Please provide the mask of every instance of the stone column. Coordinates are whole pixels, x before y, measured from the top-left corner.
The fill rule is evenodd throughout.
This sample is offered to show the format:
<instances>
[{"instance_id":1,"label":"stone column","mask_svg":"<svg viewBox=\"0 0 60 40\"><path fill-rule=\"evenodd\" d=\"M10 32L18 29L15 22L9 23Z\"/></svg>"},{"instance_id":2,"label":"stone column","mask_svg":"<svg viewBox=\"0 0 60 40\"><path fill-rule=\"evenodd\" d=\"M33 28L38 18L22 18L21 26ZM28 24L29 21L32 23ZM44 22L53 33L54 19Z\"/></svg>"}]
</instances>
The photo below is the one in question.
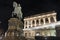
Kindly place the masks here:
<instances>
[{"instance_id":1,"label":"stone column","mask_svg":"<svg viewBox=\"0 0 60 40\"><path fill-rule=\"evenodd\" d=\"M27 25L25 20L24 22L24 29L25 29Z\"/></svg>"},{"instance_id":2,"label":"stone column","mask_svg":"<svg viewBox=\"0 0 60 40\"><path fill-rule=\"evenodd\" d=\"M44 25L46 23L45 18L43 18Z\"/></svg>"},{"instance_id":3,"label":"stone column","mask_svg":"<svg viewBox=\"0 0 60 40\"><path fill-rule=\"evenodd\" d=\"M54 20L54 22L57 22L56 17L57 16L53 16Z\"/></svg>"},{"instance_id":4,"label":"stone column","mask_svg":"<svg viewBox=\"0 0 60 40\"><path fill-rule=\"evenodd\" d=\"M35 22L34 26L36 27L37 23L36 25L36 20L34 20L34 24Z\"/></svg>"},{"instance_id":5,"label":"stone column","mask_svg":"<svg viewBox=\"0 0 60 40\"><path fill-rule=\"evenodd\" d=\"M27 28L29 28L29 21L27 19Z\"/></svg>"},{"instance_id":6,"label":"stone column","mask_svg":"<svg viewBox=\"0 0 60 40\"><path fill-rule=\"evenodd\" d=\"M48 19L49 23L51 23L51 20L49 16Z\"/></svg>"},{"instance_id":7,"label":"stone column","mask_svg":"<svg viewBox=\"0 0 60 40\"><path fill-rule=\"evenodd\" d=\"M31 20L31 27L33 26L33 22L32 24L33 20Z\"/></svg>"},{"instance_id":8,"label":"stone column","mask_svg":"<svg viewBox=\"0 0 60 40\"><path fill-rule=\"evenodd\" d=\"M39 20L39 25L41 25L41 19L37 19Z\"/></svg>"}]
</instances>

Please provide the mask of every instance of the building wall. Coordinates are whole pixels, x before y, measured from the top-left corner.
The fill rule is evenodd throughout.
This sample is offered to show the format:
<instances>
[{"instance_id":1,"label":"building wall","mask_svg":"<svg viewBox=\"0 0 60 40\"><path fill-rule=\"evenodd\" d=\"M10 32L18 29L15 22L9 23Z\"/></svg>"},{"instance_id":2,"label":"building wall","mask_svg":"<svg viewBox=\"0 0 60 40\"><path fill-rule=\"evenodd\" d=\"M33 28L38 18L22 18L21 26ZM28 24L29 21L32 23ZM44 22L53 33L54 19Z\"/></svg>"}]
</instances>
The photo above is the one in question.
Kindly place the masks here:
<instances>
[{"instance_id":1,"label":"building wall","mask_svg":"<svg viewBox=\"0 0 60 40\"><path fill-rule=\"evenodd\" d=\"M49 26L46 27L49 29L44 29L45 26L44 27L42 26L44 25L48 25L52 23L56 23L57 21L56 16L56 12L48 12L48 14L42 15L37 15L25 18L24 19L24 29L28 29L28 30L24 30L24 35L26 38L30 38L31 36L31 38L37 36L56 36L55 32L56 34L55 27L53 30L52 28L50 29L48 28ZM36 27L43 27L44 28L42 29L40 28L39 30L39 28L35 30L34 29L34 28L38 28ZM30 28L32 30L29 30ZM52 27L53 27L53 26L52 25Z\"/></svg>"},{"instance_id":2,"label":"building wall","mask_svg":"<svg viewBox=\"0 0 60 40\"><path fill-rule=\"evenodd\" d=\"M56 36L56 30L54 29L49 30L48 28L48 30L44 29L43 30L39 29L41 30L25 30L24 32L24 36L27 38L34 38L36 36L45 36L43 37L48 36Z\"/></svg>"},{"instance_id":3,"label":"building wall","mask_svg":"<svg viewBox=\"0 0 60 40\"><path fill-rule=\"evenodd\" d=\"M24 32L24 36L27 38L34 38L35 36L35 31L29 30L25 30Z\"/></svg>"},{"instance_id":4,"label":"building wall","mask_svg":"<svg viewBox=\"0 0 60 40\"><path fill-rule=\"evenodd\" d=\"M56 36L59 37L60 37L60 25L56 25L56 29L55 27L56 31Z\"/></svg>"},{"instance_id":5,"label":"building wall","mask_svg":"<svg viewBox=\"0 0 60 40\"><path fill-rule=\"evenodd\" d=\"M49 24L55 22L57 22L56 15L56 13L51 13L53 14L49 14L37 16L26 18L24 20L24 29L29 28L30 28L42 25Z\"/></svg>"}]
</instances>

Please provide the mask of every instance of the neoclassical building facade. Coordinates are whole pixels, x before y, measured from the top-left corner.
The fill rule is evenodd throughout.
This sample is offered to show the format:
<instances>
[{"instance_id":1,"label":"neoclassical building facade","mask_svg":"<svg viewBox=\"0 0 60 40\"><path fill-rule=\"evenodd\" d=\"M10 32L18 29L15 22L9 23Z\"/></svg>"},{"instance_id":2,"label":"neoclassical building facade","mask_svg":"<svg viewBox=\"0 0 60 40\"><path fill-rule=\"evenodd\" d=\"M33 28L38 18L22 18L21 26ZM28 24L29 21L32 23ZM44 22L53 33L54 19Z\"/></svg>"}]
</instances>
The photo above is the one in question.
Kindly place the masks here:
<instances>
[{"instance_id":1,"label":"neoclassical building facade","mask_svg":"<svg viewBox=\"0 0 60 40\"><path fill-rule=\"evenodd\" d=\"M34 38L36 36L45 36L43 37L48 36L56 36L56 33L55 26L59 24L60 25L59 21L58 23L56 17L57 13L53 11L54 12L48 12L36 15L33 15L29 17L25 17L24 20L24 27L23 32L24 30L24 36L27 38Z\"/></svg>"}]
</instances>

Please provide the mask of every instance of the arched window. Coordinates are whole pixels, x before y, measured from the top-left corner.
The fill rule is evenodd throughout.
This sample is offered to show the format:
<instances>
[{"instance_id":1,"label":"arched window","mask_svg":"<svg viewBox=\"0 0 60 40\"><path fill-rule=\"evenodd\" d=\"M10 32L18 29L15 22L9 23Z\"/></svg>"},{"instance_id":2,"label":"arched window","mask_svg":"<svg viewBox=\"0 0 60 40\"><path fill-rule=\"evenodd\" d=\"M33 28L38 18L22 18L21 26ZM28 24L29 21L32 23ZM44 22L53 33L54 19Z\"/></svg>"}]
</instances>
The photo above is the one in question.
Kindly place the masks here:
<instances>
[{"instance_id":1,"label":"arched window","mask_svg":"<svg viewBox=\"0 0 60 40\"><path fill-rule=\"evenodd\" d=\"M25 37L27 37L27 33L25 33Z\"/></svg>"},{"instance_id":2,"label":"arched window","mask_svg":"<svg viewBox=\"0 0 60 40\"><path fill-rule=\"evenodd\" d=\"M48 23L48 18L45 18L46 23Z\"/></svg>"},{"instance_id":3,"label":"arched window","mask_svg":"<svg viewBox=\"0 0 60 40\"><path fill-rule=\"evenodd\" d=\"M54 18L52 16L50 20L52 21L50 22L54 22Z\"/></svg>"},{"instance_id":4,"label":"arched window","mask_svg":"<svg viewBox=\"0 0 60 40\"><path fill-rule=\"evenodd\" d=\"M33 24L33 28L35 23L34 21L34 19L32 23Z\"/></svg>"},{"instance_id":5,"label":"arched window","mask_svg":"<svg viewBox=\"0 0 60 40\"><path fill-rule=\"evenodd\" d=\"M29 33L29 36L31 36L31 33Z\"/></svg>"},{"instance_id":6,"label":"arched window","mask_svg":"<svg viewBox=\"0 0 60 40\"><path fill-rule=\"evenodd\" d=\"M27 28L26 26L25 28Z\"/></svg>"},{"instance_id":7,"label":"arched window","mask_svg":"<svg viewBox=\"0 0 60 40\"><path fill-rule=\"evenodd\" d=\"M46 31L44 34L44 36L45 38L48 34Z\"/></svg>"},{"instance_id":8,"label":"arched window","mask_svg":"<svg viewBox=\"0 0 60 40\"><path fill-rule=\"evenodd\" d=\"M36 24L37 22L37 27L39 25L39 21L37 19Z\"/></svg>"},{"instance_id":9,"label":"arched window","mask_svg":"<svg viewBox=\"0 0 60 40\"><path fill-rule=\"evenodd\" d=\"M41 19L41 24L43 24L43 19Z\"/></svg>"},{"instance_id":10,"label":"arched window","mask_svg":"<svg viewBox=\"0 0 60 40\"><path fill-rule=\"evenodd\" d=\"M31 26L28 27L31 28Z\"/></svg>"},{"instance_id":11,"label":"arched window","mask_svg":"<svg viewBox=\"0 0 60 40\"><path fill-rule=\"evenodd\" d=\"M35 23L33 19L33 25Z\"/></svg>"}]
</instances>

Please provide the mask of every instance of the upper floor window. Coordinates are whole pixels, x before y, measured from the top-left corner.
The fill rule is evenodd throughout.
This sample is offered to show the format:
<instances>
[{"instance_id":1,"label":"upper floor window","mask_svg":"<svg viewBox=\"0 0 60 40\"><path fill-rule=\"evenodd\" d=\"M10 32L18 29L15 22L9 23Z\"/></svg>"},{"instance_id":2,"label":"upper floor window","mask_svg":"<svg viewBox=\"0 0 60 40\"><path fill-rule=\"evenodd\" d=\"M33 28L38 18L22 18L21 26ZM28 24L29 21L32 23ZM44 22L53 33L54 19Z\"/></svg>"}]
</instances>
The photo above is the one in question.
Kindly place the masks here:
<instances>
[{"instance_id":1,"label":"upper floor window","mask_svg":"<svg viewBox=\"0 0 60 40\"><path fill-rule=\"evenodd\" d=\"M33 27L35 26L34 23L35 25L34 19L32 23Z\"/></svg>"},{"instance_id":2,"label":"upper floor window","mask_svg":"<svg viewBox=\"0 0 60 40\"><path fill-rule=\"evenodd\" d=\"M29 33L29 36L31 36L31 33Z\"/></svg>"},{"instance_id":3,"label":"upper floor window","mask_svg":"<svg viewBox=\"0 0 60 40\"><path fill-rule=\"evenodd\" d=\"M41 24L43 24L43 19L41 19Z\"/></svg>"},{"instance_id":4,"label":"upper floor window","mask_svg":"<svg viewBox=\"0 0 60 40\"><path fill-rule=\"evenodd\" d=\"M34 19L32 23L34 24L34 22L35 24Z\"/></svg>"},{"instance_id":5,"label":"upper floor window","mask_svg":"<svg viewBox=\"0 0 60 40\"><path fill-rule=\"evenodd\" d=\"M26 26L25 28L27 28Z\"/></svg>"},{"instance_id":6,"label":"upper floor window","mask_svg":"<svg viewBox=\"0 0 60 40\"><path fill-rule=\"evenodd\" d=\"M36 25L37 23L37 27L39 25L39 21L37 19L36 23L37 21Z\"/></svg>"},{"instance_id":7,"label":"upper floor window","mask_svg":"<svg viewBox=\"0 0 60 40\"><path fill-rule=\"evenodd\" d=\"M45 18L46 23L48 23L48 18Z\"/></svg>"},{"instance_id":8,"label":"upper floor window","mask_svg":"<svg viewBox=\"0 0 60 40\"><path fill-rule=\"evenodd\" d=\"M54 18L52 16L51 18L51 22L54 22Z\"/></svg>"},{"instance_id":9,"label":"upper floor window","mask_svg":"<svg viewBox=\"0 0 60 40\"><path fill-rule=\"evenodd\" d=\"M26 38L27 37L27 33L25 33Z\"/></svg>"}]
</instances>

